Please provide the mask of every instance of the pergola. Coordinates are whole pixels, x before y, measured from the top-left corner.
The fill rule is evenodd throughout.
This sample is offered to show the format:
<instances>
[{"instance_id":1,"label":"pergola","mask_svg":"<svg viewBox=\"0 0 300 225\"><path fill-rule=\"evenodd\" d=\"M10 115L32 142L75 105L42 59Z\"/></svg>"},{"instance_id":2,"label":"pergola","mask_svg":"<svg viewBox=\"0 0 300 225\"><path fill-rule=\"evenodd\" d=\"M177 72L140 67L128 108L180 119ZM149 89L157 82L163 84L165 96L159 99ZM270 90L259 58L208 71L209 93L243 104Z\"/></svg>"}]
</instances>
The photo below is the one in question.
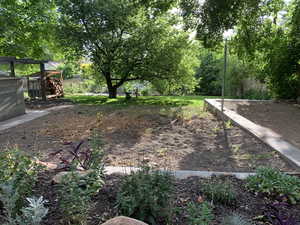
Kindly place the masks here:
<instances>
[{"instance_id":1,"label":"pergola","mask_svg":"<svg viewBox=\"0 0 300 225\"><path fill-rule=\"evenodd\" d=\"M42 99L46 101L47 100L46 93L46 89L45 80L46 76L45 69L45 63L49 62L49 60L36 60L27 58L23 59L18 59L15 57L1 57L0 55L0 64L9 64L10 66L10 75L11 77L15 77L15 65L18 64L38 64L40 65L41 83L41 93Z\"/></svg>"}]
</instances>

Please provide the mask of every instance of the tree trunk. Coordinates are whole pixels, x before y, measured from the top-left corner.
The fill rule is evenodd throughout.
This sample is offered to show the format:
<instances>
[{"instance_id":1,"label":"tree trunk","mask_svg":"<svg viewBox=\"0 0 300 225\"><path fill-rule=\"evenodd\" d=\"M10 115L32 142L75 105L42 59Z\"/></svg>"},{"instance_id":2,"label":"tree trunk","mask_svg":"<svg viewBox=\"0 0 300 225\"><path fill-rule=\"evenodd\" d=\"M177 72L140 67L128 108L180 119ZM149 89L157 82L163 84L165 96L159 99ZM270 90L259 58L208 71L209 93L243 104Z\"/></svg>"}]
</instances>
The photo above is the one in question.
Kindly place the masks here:
<instances>
[{"instance_id":1,"label":"tree trunk","mask_svg":"<svg viewBox=\"0 0 300 225\"><path fill-rule=\"evenodd\" d=\"M108 92L109 92L109 98L117 98L117 86L113 85L112 83L111 76L110 72L107 72L103 74L106 80Z\"/></svg>"},{"instance_id":2,"label":"tree trunk","mask_svg":"<svg viewBox=\"0 0 300 225\"><path fill-rule=\"evenodd\" d=\"M112 87L108 87L109 97L110 98L117 98L117 88L113 86Z\"/></svg>"}]
</instances>

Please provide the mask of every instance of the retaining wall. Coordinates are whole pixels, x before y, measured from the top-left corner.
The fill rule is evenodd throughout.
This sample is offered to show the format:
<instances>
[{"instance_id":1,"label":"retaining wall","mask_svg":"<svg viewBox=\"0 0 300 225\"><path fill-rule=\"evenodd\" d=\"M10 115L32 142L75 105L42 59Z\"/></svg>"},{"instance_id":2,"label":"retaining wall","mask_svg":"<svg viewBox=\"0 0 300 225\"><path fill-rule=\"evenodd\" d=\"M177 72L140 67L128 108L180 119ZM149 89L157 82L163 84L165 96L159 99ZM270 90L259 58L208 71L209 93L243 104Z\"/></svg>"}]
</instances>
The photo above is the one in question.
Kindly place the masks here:
<instances>
[{"instance_id":1,"label":"retaining wall","mask_svg":"<svg viewBox=\"0 0 300 225\"><path fill-rule=\"evenodd\" d=\"M22 82L20 79L14 78L0 78L0 121L6 120L17 116L25 114L25 107L23 91Z\"/></svg>"}]
</instances>

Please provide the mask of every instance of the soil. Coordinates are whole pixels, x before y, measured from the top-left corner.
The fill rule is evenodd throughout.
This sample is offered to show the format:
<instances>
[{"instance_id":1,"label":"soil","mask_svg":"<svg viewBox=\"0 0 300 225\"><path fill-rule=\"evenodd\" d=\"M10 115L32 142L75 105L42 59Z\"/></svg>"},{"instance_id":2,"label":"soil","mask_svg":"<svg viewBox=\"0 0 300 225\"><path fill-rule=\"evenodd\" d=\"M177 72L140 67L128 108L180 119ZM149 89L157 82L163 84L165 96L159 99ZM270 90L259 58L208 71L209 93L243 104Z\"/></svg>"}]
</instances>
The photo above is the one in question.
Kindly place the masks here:
<instances>
[{"instance_id":1,"label":"soil","mask_svg":"<svg viewBox=\"0 0 300 225\"><path fill-rule=\"evenodd\" d=\"M300 149L300 105L287 102L276 102L272 101L254 102L235 102L225 101L225 107L231 110L235 111L246 118L260 125L268 128L272 130L282 136L282 138Z\"/></svg>"},{"instance_id":2,"label":"soil","mask_svg":"<svg viewBox=\"0 0 300 225\"><path fill-rule=\"evenodd\" d=\"M38 99L32 99L26 98L25 101L26 107L29 109L36 109L34 110L50 108L55 106L66 105L72 104L72 101L67 99L59 98L54 98L47 100L49 101L45 101Z\"/></svg>"},{"instance_id":3,"label":"soil","mask_svg":"<svg viewBox=\"0 0 300 225\"><path fill-rule=\"evenodd\" d=\"M215 221L210 225L218 225L222 224L222 219L233 212L238 213L249 219L260 218L264 219L255 220L255 224L265 225L270 224L265 221L266 218L261 216L265 214L265 205L275 201L248 191L245 186L245 182L232 177L227 177L213 177L210 179L204 179L196 177L192 177L182 180L175 180L175 187L172 196L172 209L174 209L172 215L170 224L175 225L188 225L187 205L192 202L199 203L199 199L208 200L205 195L201 192L201 187L203 183L211 182L214 181L219 183L222 182L230 183L232 186L232 190L236 193L237 201L231 205L224 205L217 203L214 204L213 212L215 216ZM105 184L93 200L94 206L90 212L89 221L88 225L98 225L114 217L119 215L117 207L117 194L120 189L122 179L122 175L110 175L105 178ZM41 176L38 189L36 189L37 194L43 195L47 199L51 199L47 205L49 212L45 220L44 225L64 225L61 221L63 217L59 209L59 204L57 200L57 185L50 184L51 174ZM300 223L300 204L296 205L288 205L284 212L294 216ZM158 225L163 225L167 223L161 221Z\"/></svg>"},{"instance_id":4,"label":"soil","mask_svg":"<svg viewBox=\"0 0 300 225\"><path fill-rule=\"evenodd\" d=\"M106 165L115 166L138 166L143 162L153 167L166 168L172 170L176 169L185 170L225 171L232 172L236 171L243 172L254 171L257 167L266 165L285 171L296 171L280 155L244 131L230 124L225 124L225 130L221 121L208 112L201 112L200 116L193 116L187 120L179 116L180 110L178 109L175 114L170 112L169 108L157 106L129 106L125 107L107 106L83 106L77 105L73 107L52 112L46 116L10 129L5 130L0 132L0 150L17 144L20 149L37 156L43 161L59 163L58 157L50 157L49 154L61 149L71 148L65 142L77 142L84 140L86 145L95 130L101 133L106 157Z\"/></svg>"}]
</instances>

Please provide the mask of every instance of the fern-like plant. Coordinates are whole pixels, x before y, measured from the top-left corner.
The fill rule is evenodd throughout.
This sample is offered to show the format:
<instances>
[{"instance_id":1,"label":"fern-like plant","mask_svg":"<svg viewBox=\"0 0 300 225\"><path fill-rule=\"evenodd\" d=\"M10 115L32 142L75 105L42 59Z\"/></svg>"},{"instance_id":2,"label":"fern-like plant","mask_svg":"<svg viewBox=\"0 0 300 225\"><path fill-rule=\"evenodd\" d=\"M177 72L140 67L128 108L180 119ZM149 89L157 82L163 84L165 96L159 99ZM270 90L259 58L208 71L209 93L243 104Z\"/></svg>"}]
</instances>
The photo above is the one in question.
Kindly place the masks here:
<instances>
[{"instance_id":1,"label":"fern-like plant","mask_svg":"<svg viewBox=\"0 0 300 225\"><path fill-rule=\"evenodd\" d=\"M191 225L210 225L212 222L214 218L213 209L211 205L207 202L202 202L204 203L189 203L187 207L188 220L188 224Z\"/></svg>"}]
</instances>

